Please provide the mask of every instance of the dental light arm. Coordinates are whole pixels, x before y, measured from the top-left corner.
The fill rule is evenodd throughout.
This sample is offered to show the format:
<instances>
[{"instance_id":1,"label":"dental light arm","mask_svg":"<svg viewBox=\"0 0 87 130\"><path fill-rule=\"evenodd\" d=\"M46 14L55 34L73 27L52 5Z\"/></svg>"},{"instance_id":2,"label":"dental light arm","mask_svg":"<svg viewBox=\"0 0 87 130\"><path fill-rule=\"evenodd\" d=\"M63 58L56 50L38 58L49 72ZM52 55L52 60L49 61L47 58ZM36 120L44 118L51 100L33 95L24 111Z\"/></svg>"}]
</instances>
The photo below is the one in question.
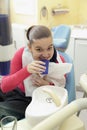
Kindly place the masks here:
<instances>
[{"instance_id":1,"label":"dental light arm","mask_svg":"<svg viewBox=\"0 0 87 130\"><path fill-rule=\"evenodd\" d=\"M77 112L83 109L86 109L87 107L87 98L80 98L82 99L78 99L72 102L63 108L59 111L55 113L41 122L30 130L52 130L56 127L60 126L63 121L67 119L67 118L71 116Z\"/></svg>"}]
</instances>

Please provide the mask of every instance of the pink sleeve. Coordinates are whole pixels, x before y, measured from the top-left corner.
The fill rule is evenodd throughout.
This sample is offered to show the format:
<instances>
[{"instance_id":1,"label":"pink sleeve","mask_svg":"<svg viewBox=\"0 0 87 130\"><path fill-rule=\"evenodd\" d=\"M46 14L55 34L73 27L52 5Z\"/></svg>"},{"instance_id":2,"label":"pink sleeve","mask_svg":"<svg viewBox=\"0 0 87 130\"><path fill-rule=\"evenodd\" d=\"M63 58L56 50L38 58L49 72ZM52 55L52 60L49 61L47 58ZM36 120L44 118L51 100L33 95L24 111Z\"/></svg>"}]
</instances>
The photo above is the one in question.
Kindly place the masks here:
<instances>
[{"instance_id":1,"label":"pink sleeve","mask_svg":"<svg viewBox=\"0 0 87 130\"><path fill-rule=\"evenodd\" d=\"M21 83L22 83L24 79L30 75L28 71L27 72L27 67L22 68L22 55L24 48L22 48L18 50L11 61L10 70L10 74L8 75L3 77L2 80L1 84L1 88L3 92L7 92L12 90L16 87Z\"/></svg>"}]
</instances>

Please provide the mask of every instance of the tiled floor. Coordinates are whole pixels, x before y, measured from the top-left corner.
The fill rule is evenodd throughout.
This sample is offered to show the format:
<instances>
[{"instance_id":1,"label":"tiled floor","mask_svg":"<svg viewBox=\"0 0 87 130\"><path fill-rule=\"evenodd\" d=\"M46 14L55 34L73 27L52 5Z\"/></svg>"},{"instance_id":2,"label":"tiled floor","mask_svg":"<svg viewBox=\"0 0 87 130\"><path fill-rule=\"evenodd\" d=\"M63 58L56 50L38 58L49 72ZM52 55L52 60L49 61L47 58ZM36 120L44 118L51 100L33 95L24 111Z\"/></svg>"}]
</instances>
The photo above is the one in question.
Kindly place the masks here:
<instances>
[{"instance_id":1,"label":"tiled floor","mask_svg":"<svg viewBox=\"0 0 87 130\"><path fill-rule=\"evenodd\" d=\"M87 110L82 110L79 116L79 117L83 122L85 126L85 130L87 130ZM83 94L84 93L80 92L75 93L77 94L77 98L79 98L83 96Z\"/></svg>"}]
</instances>

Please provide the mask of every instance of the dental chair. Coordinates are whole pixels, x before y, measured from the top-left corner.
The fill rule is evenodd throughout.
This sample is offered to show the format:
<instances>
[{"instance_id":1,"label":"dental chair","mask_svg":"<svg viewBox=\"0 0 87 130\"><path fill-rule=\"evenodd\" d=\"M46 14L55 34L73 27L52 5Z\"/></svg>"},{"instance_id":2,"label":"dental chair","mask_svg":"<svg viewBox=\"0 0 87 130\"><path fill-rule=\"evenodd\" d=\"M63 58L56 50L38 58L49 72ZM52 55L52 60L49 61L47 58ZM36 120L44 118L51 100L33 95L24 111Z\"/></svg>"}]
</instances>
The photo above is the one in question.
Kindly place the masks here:
<instances>
[{"instance_id":1,"label":"dental chair","mask_svg":"<svg viewBox=\"0 0 87 130\"><path fill-rule=\"evenodd\" d=\"M72 69L70 73L66 74L66 84L65 88L67 89L68 93L68 103L69 103L76 99L76 96L75 83L74 68L73 62L71 57L65 52L68 47L69 43L69 42L71 31L70 27L67 25L59 25L59 26L52 28L53 40L54 45L56 49L59 53L59 54L63 56L66 62L71 63L72 63Z\"/></svg>"},{"instance_id":2,"label":"dental chair","mask_svg":"<svg viewBox=\"0 0 87 130\"><path fill-rule=\"evenodd\" d=\"M85 130L85 128L84 124L79 118L78 116L77 118L77 113L83 109L87 109L87 98L81 98L76 100L76 95L75 84L74 71L74 67L73 65L72 67L72 71L67 74L66 75L66 85L65 87L68 92L68 104L58 111L57 111L45 119L40 122L32 128L29 130ZM63 25L58 26L60 27L56 27L52 28L53 38L53 42L56 49L57 51L58 49L59 54L63 56L66 62L71 63L72 63L72 66L73 64L73 62L70 56L65 52L67 48L69 43L70 35L71 31L69 26ZM67 37L64 37L65 35ZM64 33L64 36L63 35Z\"/></svg>"},{"instance_id":3,"label":"dental chair","mask_svg":"<svg viewBox=\"0 0 87 130\"><path fill-rule=\"evenodd\" d=\"M37 124L37 125L30 129L31 130L85 130L85 128L84 124L79 118L77 115L77 113L83 109L87 109L87 98L81 98L76 100L76 94L75 85L74 68L73 62L70 56L65 52L68 47L71 31L70 27L66 25L60 25L60 26L52 28L53 38L53 42L56 49L57 51L58 49L59 54L63 56L66 62L71 63L73 64L72 69L70 73L66 74L66 85L65 87L68 92L68 104L58 111L57 111L42 121ZM28 125L27 125L28 127L30 126Z\"/></svg>"}]
</instances>

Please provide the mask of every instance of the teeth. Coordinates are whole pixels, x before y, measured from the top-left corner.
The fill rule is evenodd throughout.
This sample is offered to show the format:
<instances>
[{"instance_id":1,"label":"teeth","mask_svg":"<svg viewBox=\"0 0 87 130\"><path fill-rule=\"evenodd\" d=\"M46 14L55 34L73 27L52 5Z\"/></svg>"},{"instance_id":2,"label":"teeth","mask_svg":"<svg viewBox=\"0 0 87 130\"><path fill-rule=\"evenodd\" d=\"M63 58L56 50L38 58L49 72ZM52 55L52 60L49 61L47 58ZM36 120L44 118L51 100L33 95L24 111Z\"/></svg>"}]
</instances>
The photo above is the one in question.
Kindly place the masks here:
<instances>
[{"instance_id":1,"label":"teeth","mask_svg":"<svg viewBox=\"0 0 87 130\"><path fill-rule=\"evenodd\" d=\"M49 94L53 100L56 105L56 106L60 106L61 104L60 98L59 98L57 94L56 96L56 93L52 91L52 90L47 88L43 88L43 91Z\"/></svg>"}]
</instances>

